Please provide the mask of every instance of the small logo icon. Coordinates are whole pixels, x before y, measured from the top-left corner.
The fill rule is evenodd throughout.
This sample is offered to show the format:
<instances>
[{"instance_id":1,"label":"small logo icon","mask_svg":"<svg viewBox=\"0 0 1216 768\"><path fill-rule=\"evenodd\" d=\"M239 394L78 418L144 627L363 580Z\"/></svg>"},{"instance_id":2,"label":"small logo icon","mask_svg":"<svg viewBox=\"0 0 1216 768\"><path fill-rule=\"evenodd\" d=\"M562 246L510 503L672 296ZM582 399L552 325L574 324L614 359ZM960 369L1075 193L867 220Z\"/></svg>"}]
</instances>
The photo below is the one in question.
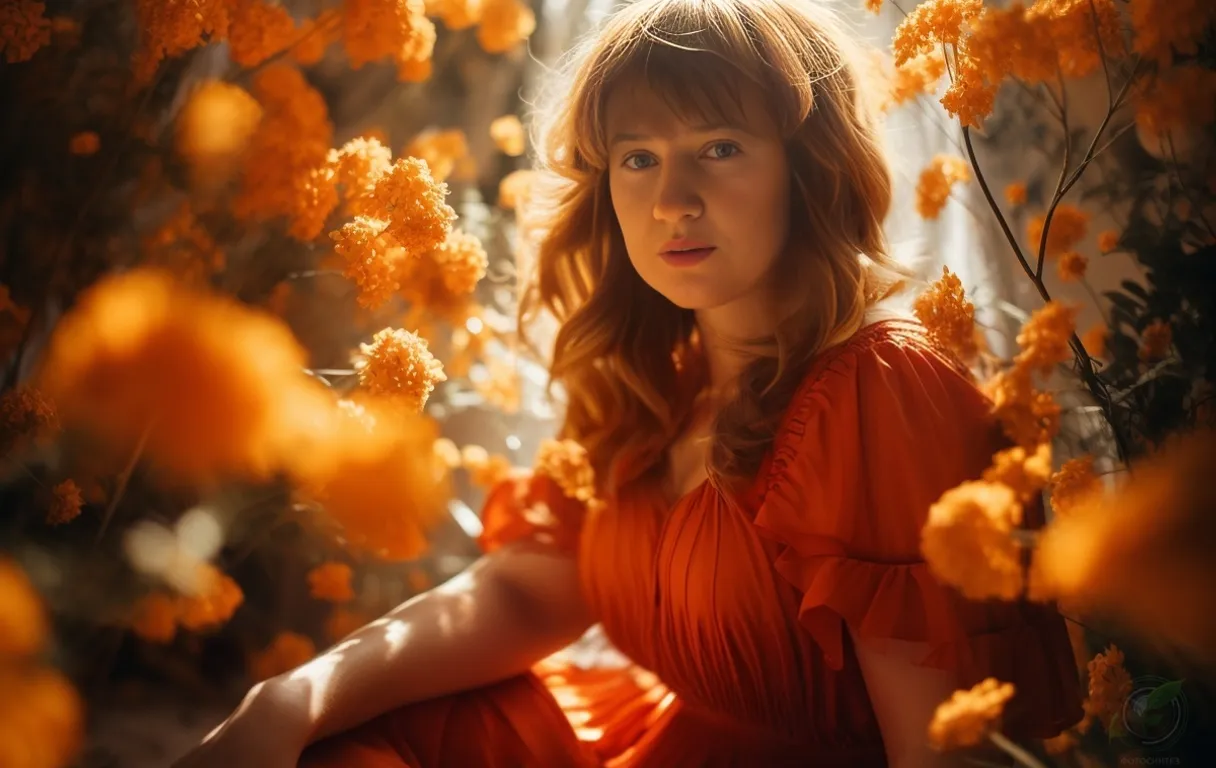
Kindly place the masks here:
<instances>
[{"instance_id":1,"label":"small logo icon","mask_svg":"<svg viewBox=\"0 0 1216 768\"><path fill-rule=\"evenodd\" d=\"M1112 716L1108 731L1111 739L1120 738L1133 742L1143 749L1152 751L1168 749L1181 739L1189 715L1187 699L1182 691L1183 680L1170 681L1156 676L1142 676L1133 680L1132 690L1125 700L1121 709Z\"/></svg>"}]
</instances>

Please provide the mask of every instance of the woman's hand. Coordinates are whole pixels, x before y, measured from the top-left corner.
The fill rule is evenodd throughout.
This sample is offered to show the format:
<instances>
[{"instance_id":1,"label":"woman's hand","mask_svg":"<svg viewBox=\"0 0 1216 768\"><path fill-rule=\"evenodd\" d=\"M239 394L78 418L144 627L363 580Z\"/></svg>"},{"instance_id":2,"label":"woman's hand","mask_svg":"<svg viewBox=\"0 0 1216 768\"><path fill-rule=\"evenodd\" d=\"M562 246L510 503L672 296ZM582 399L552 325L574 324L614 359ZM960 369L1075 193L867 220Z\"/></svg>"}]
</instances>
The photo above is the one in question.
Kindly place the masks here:
<instances>
[{"instance_id":1,"label":"woman's hand","mask_svg":"<svg viewBox=\"0 0 1216 768\"><path fill-rule=\"evenodd\" d=\"M176 761L171 768L295 768L309 739L305 696L294 695L272 680L253 687L238 708L222 723L207 735L201 743Z\"/></svg>"}]
</instances>

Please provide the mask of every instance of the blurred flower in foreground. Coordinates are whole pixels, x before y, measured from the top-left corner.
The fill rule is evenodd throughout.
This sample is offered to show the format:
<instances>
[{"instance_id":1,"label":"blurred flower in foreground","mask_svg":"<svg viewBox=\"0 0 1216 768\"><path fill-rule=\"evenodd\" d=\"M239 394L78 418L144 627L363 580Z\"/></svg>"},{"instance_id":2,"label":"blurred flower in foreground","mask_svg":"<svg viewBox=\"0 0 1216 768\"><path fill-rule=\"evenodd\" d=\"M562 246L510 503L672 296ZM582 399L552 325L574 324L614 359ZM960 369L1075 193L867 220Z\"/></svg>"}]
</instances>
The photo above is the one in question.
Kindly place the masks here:
<instances>
[{"instance_id":1,"label":"blurred flower in foreground","mask_svg":"<svg viewBox=\"0 0 1216 768\"><path fill-rule=\"evenodd\" d=\"M262 115L261 106L248 92L236 85L218 80L208 80L197 85L191 92L176 119L175 128L176 151L188 165L192 183L195 187L212 188L227 181L237 170L239 161L250 141Z\"/></svg>"},{"instance_id":2,"label":"blurred flower in foreground","mask_svg":"<svg viewBox=\"0 0 1216 768\"><path fill-rule=\"evenodd\" d=\"M920 216L926 219L936 219L947 202L954 184L968 182L971 178L971 169L966 160L955 156L940 154L933 158L929 165L924 169L920 175L916 189L916 208Z\"/></svg>"},{"instance_id":3,"label":"blurred flower in foreground","mask_svg":"<svg viewBox=\"0 0 1216 768\"><path fill-rule=\"evenodd\" d=\"M988 678L969 690L957 690L949 700L938 706L929 727L929 740L935 749L944 750L978 745L991 733L999 731L999 724L1005 705L1014 695L1015 689L1012 683L1003 683L993 678Z\"/></svg>"},{"instance_id":4,"label":"blurred flower in foreground","mask_svg":"<svg viewBox=\"0 0 1216 768\"><path fill-rule=\"evenodd\" d=\"M1040 600L1063 599L1083 610L1106 615L1149 638L1160 639L1212 660L1216 646L1216 615L1209 609L1216 597L1216 564L1210 555L1216 548L1216 488L1210 480L1216 473L1216 432L1206 430L1179 438L1163 451L1136 464L1115 490L1084 496L1067 515L1059 516L1043 529L1033 558L1030 579L1030 596Z\"/></svg>"},{"instance_id":5,"label":"blurred flower in foreground","mask_svg":"<svg viewBox=\"0 0 1216 768\"><path fill-rule=\"evenodd\" d=\"M46 641L49 630L48 620L40 599L23 570L10 560L0 559L0 659L31 656L39 652Z\"/></svg>"},{"instance_id":6,"label":"blurred flower in foreground","mask_svg":"<svg viewBox=\"0 0 1216 768\"><path fill-rule=\"evenodd\" d=\"M326 406L326 396L301 372L307 356L287 327L276 318L249 309L233 300L181 287L166 272L138 270L104 279L87 291L56 327L40 376L46 391L59 406L64 423L94 431L121 452L130 452L144 439L148 458L176 478L205 482L226 474L266 479L281 465L284 451Z\"/></svg>"},{"instance_id":7,"label":"blurred flower in foreground","mask_svg":"<svg viewBox=\"0 0 1216 768\"><path fill-rule=\"evenodd\" d=\"M1021 547L1011 533L1022 521L1022 509L1013 490L1001 483L973 480L948 491L931 507L922 534L921 549L934 577L955 587L971 599L980 600L996 597L1006 600L1015 600L1022 591Z\"/></svg>"},{"instance_id":8,"label":"blurred flower in foreground","mask_svg":"<svg viewBox=\"0 0 1216 768\"><path fill-rule=\"evenodd\" d=\"M508 156L517 157L525 152L526 136L524 128L518 116L514 115L504 115L492 121L490 127L490 135L497 148Z\"/></svg>"},{"instance_id":9,"label":"blurred flower in foreground","mask_svg":"<svg viewBox=\"0 0 1216 768\"><path fill-rule=\"evenodd\" d=\"M351 585L352 571L351 566L340 562L332 561L323 563L310 570L307 576L311 596L316 599L337 603L349 602L355 596Z\"/></svg>"}]
</instances>

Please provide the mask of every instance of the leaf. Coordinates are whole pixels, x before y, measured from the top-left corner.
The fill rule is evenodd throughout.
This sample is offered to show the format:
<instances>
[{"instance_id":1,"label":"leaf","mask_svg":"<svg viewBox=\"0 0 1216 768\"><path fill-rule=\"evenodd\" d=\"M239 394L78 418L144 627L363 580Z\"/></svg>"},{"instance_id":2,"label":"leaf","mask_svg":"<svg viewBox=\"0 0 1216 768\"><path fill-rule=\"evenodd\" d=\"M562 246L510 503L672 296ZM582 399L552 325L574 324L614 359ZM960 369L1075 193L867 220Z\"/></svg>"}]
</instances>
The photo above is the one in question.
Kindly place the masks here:
<instances>
[{"instance_id":1,"label":"leaf","mask_svg":"<svg viewBox=\"0 0 1216 768\"><path fill-rule=\"evenodd\" d=\"M1162 710L1181 695L1183 680L1177 680L1164 683L1154 689L1149 693L1146 704L1146 712L1151 712L1157 710Z\"/></svg>"},{"instance_id":2,"label":"leaf","mask_svg":"<svg viewBox=\"0 0 1216 768\"><path fill-rule=\"evenodd\" d=\"M1108 741L1112 741L1117 738L1125 736L1127 732L1122 722L1121 712L1117 712L1112 714L1107 725Z\"/></svg>"},{"instance_id":3,"label":"leaf","mask_svg":"<svg viewBox=\"0 0 1216 768\"><path fill-rule=\"evenodd\" d=\"M1142 285L1136 282L1129 280L1125 280L1120 283L1123 290L1147 302L1149 299L1148 293Z\"/></svg>"},{"instance_id":4,"label":"leaf","mask_svg":"<svg viewBox=\"0 0 1216 768\"><path fill-rule=\"evenodd\" d=\"M1115 306L1126 310L1134 315L1139 315L1143 308L1138 302L1125 294L1115 291L1106 291L1103 295Z\"/></svg>"}]
</instances>

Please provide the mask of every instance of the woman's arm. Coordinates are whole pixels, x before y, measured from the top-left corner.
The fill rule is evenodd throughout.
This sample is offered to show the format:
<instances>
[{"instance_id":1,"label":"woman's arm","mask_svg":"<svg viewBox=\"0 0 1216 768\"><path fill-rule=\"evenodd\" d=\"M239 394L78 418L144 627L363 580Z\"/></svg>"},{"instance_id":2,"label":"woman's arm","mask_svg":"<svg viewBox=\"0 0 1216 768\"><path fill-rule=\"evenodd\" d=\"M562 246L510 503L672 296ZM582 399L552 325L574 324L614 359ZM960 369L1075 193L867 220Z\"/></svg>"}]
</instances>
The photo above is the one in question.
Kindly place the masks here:
<instances>
[{"instance_id":1,"label":"woman's arm","mask_svg":"<svg viewBox=\"0 0 1216 768\"><path fill-rule=\"evenodd\" d=\"M582 598L574 555L523 540L496 550L447 583L407 601L301 667L255 686L235 713L208 737L207 742L179 765L231 765L217 756L238 755L238 767L259 741L273 735L277 754L302 749L313 742L356 726L383 713L414 702L496 682L526 671L536 662L578 638L593 621Z\"/></svg>"}]
</instances>

